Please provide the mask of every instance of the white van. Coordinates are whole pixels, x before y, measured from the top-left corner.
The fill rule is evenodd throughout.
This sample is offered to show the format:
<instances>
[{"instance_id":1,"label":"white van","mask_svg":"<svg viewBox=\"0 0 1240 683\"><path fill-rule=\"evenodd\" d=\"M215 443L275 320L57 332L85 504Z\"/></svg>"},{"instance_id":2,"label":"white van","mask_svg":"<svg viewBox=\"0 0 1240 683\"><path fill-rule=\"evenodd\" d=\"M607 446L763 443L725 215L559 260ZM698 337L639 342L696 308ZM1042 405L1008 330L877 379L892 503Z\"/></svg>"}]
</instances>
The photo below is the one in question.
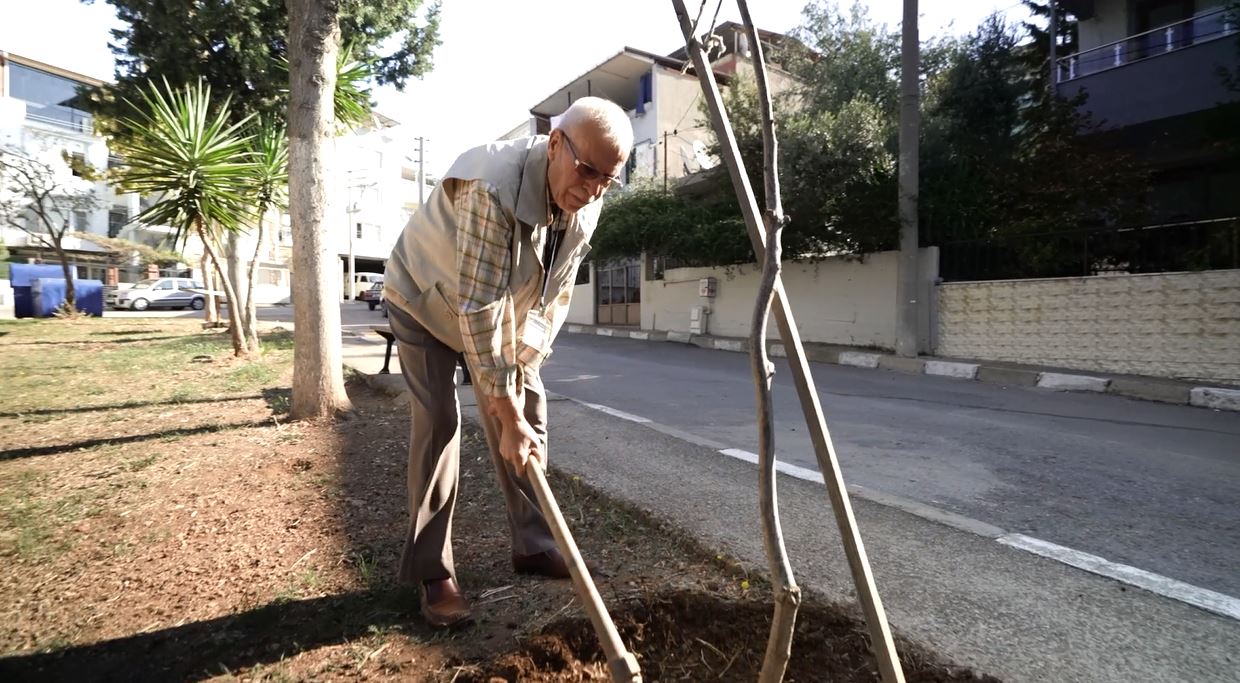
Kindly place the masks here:
<instances>
[{"instance_id":1,"label":"white van","mask_svg":"<svg viewBox=\"0 0 1240 683\"><path fill-rule=\"evenodd\" d=\"M383 273L365 272L356 272L354 275L354 283L353 292L349 292L346 284L344 294L344 298L349 299L354 299L362 292L370 289L373 284L385 282ZM343 278L347 282L348 276L346 272Z\"/></svg>"}]
</instances>

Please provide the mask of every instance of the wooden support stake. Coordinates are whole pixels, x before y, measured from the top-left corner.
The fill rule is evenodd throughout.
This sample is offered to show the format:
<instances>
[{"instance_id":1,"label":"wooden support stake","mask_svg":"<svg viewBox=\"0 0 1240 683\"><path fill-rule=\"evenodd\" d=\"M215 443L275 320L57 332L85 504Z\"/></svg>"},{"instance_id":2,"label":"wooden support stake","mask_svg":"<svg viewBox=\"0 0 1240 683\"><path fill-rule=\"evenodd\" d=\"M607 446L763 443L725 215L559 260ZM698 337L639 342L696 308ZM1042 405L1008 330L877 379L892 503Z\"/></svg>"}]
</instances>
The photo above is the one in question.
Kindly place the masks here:
<instances>
[{"instance_id":1,"label":"wooden support stake","mask_svg":"<svg viewBox=\"0 0 1240 683\"><path fill-rule=\"evenodd\" d=\"M891 634L856 521L792 311L781 281L776 283L774 290L774 310L811 438L841 536L859 600L865 615L883 683L903 683L904 678ZM693 35L692 24L683 0L672 0L689 55L702 85L712 124L720 143L720 153L727 167L742 210L755 253L760 262L765 256L766 233L759 219L756 199L744 168L713 72L697 36Z\"/></svg>"},{"instance_id":2,"label":"wooden support stake","mask_svg":"<svg viewBox=\"0 0 1240 683\"><path fill-rule=\"evenodd\" d=\"M574 587L589 616L606 656L613 683L641 683L642 679L636 658L627 651L588 571L560 510L541 465L531 459L526 469L553 536L566 560Z\"/></svg>"}]
</instances>

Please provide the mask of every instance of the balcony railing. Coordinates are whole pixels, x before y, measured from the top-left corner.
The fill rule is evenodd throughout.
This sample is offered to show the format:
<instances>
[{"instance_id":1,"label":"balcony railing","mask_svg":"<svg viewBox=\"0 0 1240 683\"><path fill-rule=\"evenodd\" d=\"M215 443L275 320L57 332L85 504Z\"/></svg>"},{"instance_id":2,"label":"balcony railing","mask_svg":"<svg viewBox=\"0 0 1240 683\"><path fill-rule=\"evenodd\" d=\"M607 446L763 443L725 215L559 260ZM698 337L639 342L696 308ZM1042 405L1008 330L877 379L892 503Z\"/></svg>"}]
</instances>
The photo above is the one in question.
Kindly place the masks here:
<instances>
[{"instance_id":1,"label":"balcony railing","mask_svg":"<svg viewBox=\"0 0 1240 683\"><path fill-rule=\"evenodd\" d=\"M1226 8L1221 8L1199 14L1191 18L1127 37L1117 41L1057 59L1056 81L1061 83L1083 76L1115 68L1141 60L1151 58L1201 43L1221 38L1237 31L1236 16Z\"/></svg>"},{"instance_id":2,"label":"balcony railing","mask_svg":"<svg viewBox=\"0 0 1240 683\"><path fill-rule=\"evenodd\" d=\"M62 111L57 111L58 116L46 116L27 111L26 118L32 121L52 125L81 133L89 134L93 133L93 119L90 115L65 108L57 108Z\"/></svg>"}]
</instances>

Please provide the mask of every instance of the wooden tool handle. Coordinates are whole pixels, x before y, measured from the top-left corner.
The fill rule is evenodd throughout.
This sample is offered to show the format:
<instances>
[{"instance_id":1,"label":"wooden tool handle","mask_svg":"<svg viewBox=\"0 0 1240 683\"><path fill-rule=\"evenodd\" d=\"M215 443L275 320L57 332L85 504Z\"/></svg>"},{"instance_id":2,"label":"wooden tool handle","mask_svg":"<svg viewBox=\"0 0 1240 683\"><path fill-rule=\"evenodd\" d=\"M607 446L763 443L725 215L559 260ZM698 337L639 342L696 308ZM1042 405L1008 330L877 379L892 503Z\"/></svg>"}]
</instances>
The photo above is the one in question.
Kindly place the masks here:
<instances>
[{"instance_id":1,"label":"wooden tool handle","mask_svg":"<svg viewBox=\"0 0 1240 683\"><path fill-rule=\"evenodd\" d=\"M566 560L574 587L584 605L603 648L614 683L641 683L642 679L636 658L627 651L588 571L546 479L542 466L531 458L526 470L555 540Z\"/></svg>"}]
</instances>

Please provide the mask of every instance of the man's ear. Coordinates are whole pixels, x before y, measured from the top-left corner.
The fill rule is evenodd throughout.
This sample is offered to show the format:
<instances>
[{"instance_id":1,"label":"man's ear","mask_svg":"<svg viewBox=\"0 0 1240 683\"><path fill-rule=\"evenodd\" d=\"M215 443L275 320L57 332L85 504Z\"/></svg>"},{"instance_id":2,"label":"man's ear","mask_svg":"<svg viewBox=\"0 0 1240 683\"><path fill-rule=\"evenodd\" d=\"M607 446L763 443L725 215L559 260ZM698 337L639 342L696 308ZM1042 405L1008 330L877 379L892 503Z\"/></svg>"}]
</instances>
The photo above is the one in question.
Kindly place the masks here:
<instances>
[{"instance_id":1,"label":"man's ear","mask_svg":"<svg viewBox=\"0 0 1240 683\"><path fill-rule=\"evenodd\" d=\"M548 142L548 157L553 161L557 159L560 149L562 146L562 134L558 128L550 131Z\"/></svg>"}]
</instances>

